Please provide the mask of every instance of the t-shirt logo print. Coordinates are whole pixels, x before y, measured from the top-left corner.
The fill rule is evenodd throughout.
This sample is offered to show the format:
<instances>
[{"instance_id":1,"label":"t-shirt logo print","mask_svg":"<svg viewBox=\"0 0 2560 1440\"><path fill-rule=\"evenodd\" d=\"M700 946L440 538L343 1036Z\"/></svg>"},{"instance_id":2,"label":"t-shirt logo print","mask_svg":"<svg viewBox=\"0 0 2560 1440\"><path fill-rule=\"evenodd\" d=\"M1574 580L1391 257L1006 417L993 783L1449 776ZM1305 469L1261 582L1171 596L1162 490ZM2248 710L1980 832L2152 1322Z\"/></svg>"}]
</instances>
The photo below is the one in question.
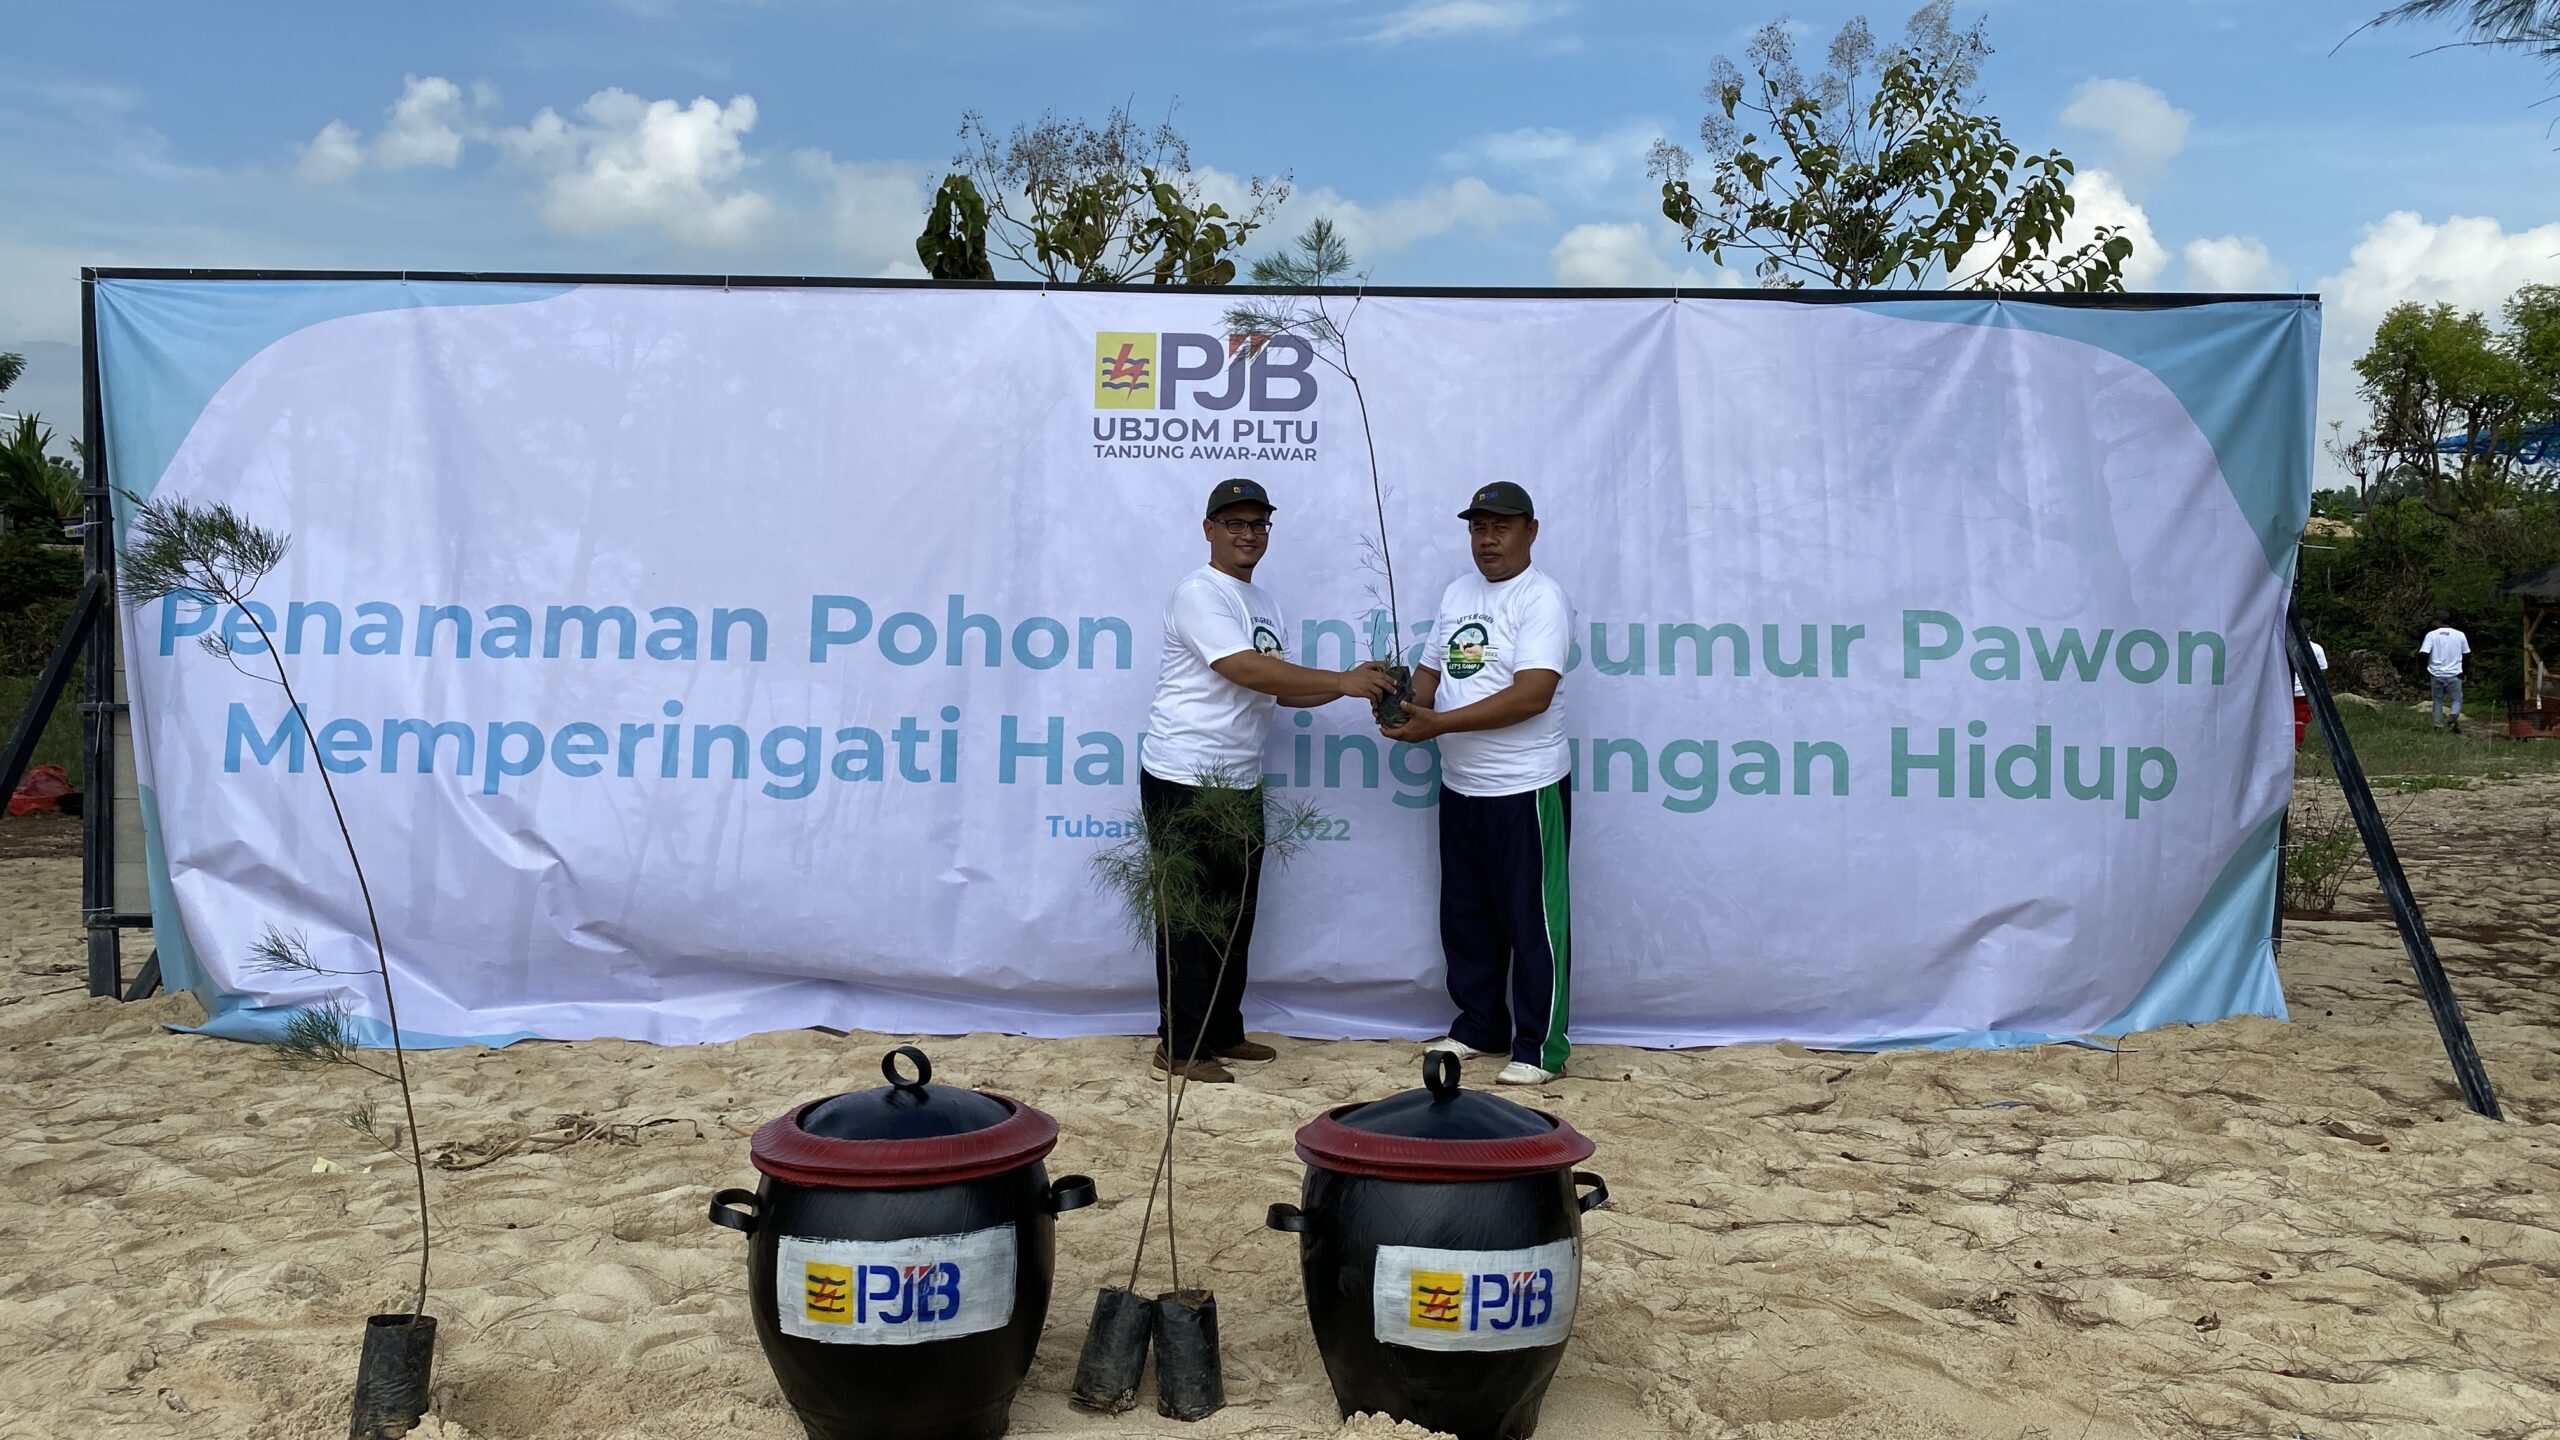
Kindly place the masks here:
<instances>
[{"instance_id":1,"label":"t-shirt logo print","mask_svg":"<svg viewBox=\"0 0 2560 1440\"><path fill-rule=\"evenodd\" d=\"M1283 644L1277 634L1267 626L1258 623L1254 626L1252 639L1254 648L1257 653L1265 655L1281 655L1285 653Z\"/></svg>"},{"instance_id":2,"label":"t-shirt logo print","mask_svg":"<svg viewBox=\"0 0 2560 1440\"><path fill-rule=\"evenodd\" d=\"M1483 669L1489 654L1488 633L1483 625L1470 622L1460 626L1450 637L1446 658L1446 673L1453 678L1466 678L1474 675Z\"/></svg>"}]
</instances>

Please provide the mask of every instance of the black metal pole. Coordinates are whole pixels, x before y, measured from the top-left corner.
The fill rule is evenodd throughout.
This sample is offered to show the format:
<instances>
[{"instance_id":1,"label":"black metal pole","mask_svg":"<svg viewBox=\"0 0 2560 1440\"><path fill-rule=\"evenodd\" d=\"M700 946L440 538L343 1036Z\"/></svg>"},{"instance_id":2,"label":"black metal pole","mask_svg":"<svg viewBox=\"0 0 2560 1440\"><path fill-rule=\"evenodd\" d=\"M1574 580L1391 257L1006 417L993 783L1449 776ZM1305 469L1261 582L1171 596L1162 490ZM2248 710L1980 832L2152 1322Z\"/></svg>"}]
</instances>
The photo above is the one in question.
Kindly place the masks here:
<instances>
[{"instance_id":1,"label":"black metal pole","mask_svg":"<svg viewBox=\"0 0 2560 1440\"><path fill-rule=\"evenodd\" d=\"M114 528L106 456L93 271L83 270L81 289L83 356L84 558L87 584L101 589L101 604L89 622L82 705L84 747L83 806L83 917L88 941L88 989L91 996L121 997L120 935L114 923L114 837L115 821L114 674L115 653Z\"/></svg>"},{"instance_id":2,"label":"black metal pole","mask_svg":"<svg viewBox=\"0 0 2560 1440\"><path fill-rule=\"evenodd\" d=\"M2312 655L2297 609L2289 605L2287 620L2288 645L2295 670L2301 676L2339 782L2449 1058L2465 1103L2473 1112L2494 1120L2504 1119L2461 1010L2448 981L2338 711Z\"/></svg>"}]
</instances>

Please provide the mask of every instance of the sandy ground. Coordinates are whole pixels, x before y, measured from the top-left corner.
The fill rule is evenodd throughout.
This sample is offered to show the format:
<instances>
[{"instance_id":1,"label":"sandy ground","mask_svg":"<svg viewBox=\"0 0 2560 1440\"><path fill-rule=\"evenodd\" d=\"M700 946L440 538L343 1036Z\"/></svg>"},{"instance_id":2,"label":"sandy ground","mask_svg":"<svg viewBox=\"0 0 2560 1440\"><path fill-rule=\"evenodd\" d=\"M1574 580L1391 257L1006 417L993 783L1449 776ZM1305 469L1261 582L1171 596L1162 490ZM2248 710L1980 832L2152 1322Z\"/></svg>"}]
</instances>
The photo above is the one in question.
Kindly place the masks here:
<instances>
[{"instance_id":1,"label":"sandy ground","mask_svg":"<svg viewBox=\"0 0 2560 1440\"><path fill-rule=\"evenodd\" d=\"M1589 1218L1583 1308L1540 1434L1560 1440L1643 1437L2560 1435L2560 780L2395 801L2402 846L2509 1121L2468 1116L2371 882L2350 886L2337 919L2290 923L2283 960L2294 1024L2246 1021L2136 1035L2120 1050L1846 1056L1778 1046L1677 1054L1594 1048L1542 1100L1595 1137L1616 1206ZM0 1436L342 1436L361 1316L401 1306L410 1174L341 1125L358 1076L286 1077L256 1049L160 1031L197 1013L184 997L124 1005L82 997L75 855L10 821L0 882ZM608 1042L445 1052L418 1061L439 1228L436 1311L444 1325L428 1437L796 1437L747 1320L742 1238L704 1223L708 1191L751 1182L745 1134L789 1103L874 1082L883 1037L794 1032L687 1050ZM1323 1106L1411 1085L1413 1046L1295 1043L1237 1087L1195 1089L1185 1269L1220 1292L1230 1409L1186 1433L1207 1436L1419 1435L1413 1428L1337 1418L1299 1303L1294 1241L1260 1228L1264 1206L1296 1195L1291 1132ZM1063 1400L1094 1289L1126 1271L1159 1105L1134 1039L1037 1044L973 1035L927 1041L942 1078L1010 1091L1057 1114L1067 1134L1052 1168L1095 1173L1107 1200L1061 1221L1057 1299L1015 1434L1185 1433L1148 1409L1105 1420Z\"/></svg>"}]
</instances>

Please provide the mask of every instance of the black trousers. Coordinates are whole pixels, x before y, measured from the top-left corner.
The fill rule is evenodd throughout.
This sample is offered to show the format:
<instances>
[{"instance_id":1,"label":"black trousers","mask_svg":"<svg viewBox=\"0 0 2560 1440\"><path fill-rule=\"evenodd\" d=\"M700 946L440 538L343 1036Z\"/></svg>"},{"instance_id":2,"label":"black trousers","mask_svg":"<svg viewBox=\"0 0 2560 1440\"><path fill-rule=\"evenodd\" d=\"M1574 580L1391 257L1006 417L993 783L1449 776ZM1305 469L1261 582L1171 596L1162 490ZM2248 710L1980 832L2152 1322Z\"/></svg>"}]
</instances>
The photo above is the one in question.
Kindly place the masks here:
<instances>
[{"instance_id":1,"label":"black trousers","mask_svg":"<svg viewBox=\"0 0 2560 1440\"><path fill-rule=\"evenodd\" d=\"M1448 1033L1467 1046L1561 1073L1568 1057L1570 942L1569 870L1570 778L1533 791L1500 797L1469 797L1443 789L1438 809L1441 862L1440 916L1447 988L1459 1012Z\"/></svg>"},{"instance_id":2,"label":"black trousers","mask_svg":"<svg viewBox=\"0 0 2560 1440\"><path fill-rule=\"evenodd\" d=\"M1149 846L1163 863L1177 864L1221 924L1155 926L1159 1032L1170 1056L1179 1063L1211 1056L1246 1039L1239 1008L1248 973L1248 953L1255 921L1264 846L1259 841L1264 801L1258 788L1250 799L1250 844L1229 825L1214 831L1198 822L1189 810L1200 788L1165 780L1140 770L1140 798Z\"/></svg>"}]
</instances>

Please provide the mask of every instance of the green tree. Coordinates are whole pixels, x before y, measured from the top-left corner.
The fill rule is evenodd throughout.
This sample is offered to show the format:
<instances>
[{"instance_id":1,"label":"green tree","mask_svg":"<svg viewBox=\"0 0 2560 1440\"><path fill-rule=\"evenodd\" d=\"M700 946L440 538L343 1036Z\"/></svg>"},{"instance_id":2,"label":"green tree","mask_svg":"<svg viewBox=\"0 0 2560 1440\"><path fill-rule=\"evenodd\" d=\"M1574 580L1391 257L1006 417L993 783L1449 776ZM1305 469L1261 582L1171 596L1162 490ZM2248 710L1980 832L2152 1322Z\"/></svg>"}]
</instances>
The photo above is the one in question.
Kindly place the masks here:
<instances>
[{"instance_id":1,"label":"green tree","mask_svg":"<svg viewBox=\"0 0 2560 1440\"><path fill-rule=\"evenodd\" d=\"M2388 496L2413 495L2440 515L2485 515L2514 504L2520 494L2549 487L2556 477L2525 442L2533 430L2560 422L2560 286L2525 286L2506 302L2503 327L2494 329L2480 312L2406 301L2385 315L2368 350L2355 364L2360 394L2370 408L2365 431L2351 442L2331 447L2342 459L2354 453Z\"/></svg>"},{"instance_id":2,"label":"green tree","mask_svg":"<svg viewBox=\"0 0 2560 1440\"><path fill-rule=\"evenodd\" d=\"M49 453L54 433L34 415L21 415L12 428L0 432L0 512L12 525L38 527L49 532L60 522L79 519L83 509L82 484L79 470Z\"/></svg>"},{"instance_id":3,"label":"green tree","mask_svg":"<svg viewBox=\"0 0 2560 1440\"><path fill-rule=\"evenodd\" d=\"M995 277L987 249L988 211L984 200L968 177L954 172L947 176L936 195L927 223L917 242L918 257L930 277L939 280L990 280Z\"/></svg>"},{"instance_id":4,"label":"green tree","mask_svg":"<svg viewBox=\"0 0 2560 1440\"><path fill-rule=\"evenodd\" d=\"M1699 137L1709 173L1703 196L1690 182L1697 160L1684 147L1658 139L1649 156L1649 173L1662 181L1663 213L1681 227L1686 246L1722 264L1728 252L1745 259L1763 286L1862 289L1901 285L2002 290L2117 291L2133 244L2113 227L2100 226L2087 243L2066 250L2063 231L2077 203L2068 189L2074 166L2057 150L2031 155L2006 136L1997 118L1977 112L1979 64L1991 51L1983 21L1960 29L1951 22L1951 0L1934 0L1912 15L1901 44L1881 47L1863 17L1849 21L1830 44L1822 73L1808 78L1797 64L1792 34L1780 23L1763 28L1748 47L1749 75L1724 56L1716 60Z\"/></svg>"},{"instance_id":5,"label":"green tree","mask_svg":"<svg viewBox=\"0 0 2560 1440\"><path fill-rule=\"evenodd\" d=\"M954 168L985 201L987 248L1056 283L1228 284L1237 273L1233 257L1289 195L1289 180L1255 177L1248 181L1245 213L1234 216L1206 197L1192 165L1188 143L1169 120L1150 128L1137 122L1125 104L1112 110L1100 126L1046 112L1036 125L1017 126L1001 139L978 111L964 113Z\"/></svg>"},{"instance_id":6,"label":"green tree","mask_svg":"<svg viewBox=\"0 0 2560 1440\"><path fill-rule=\"evenodd\" d=\"M13 352L0 352L0 393L4 393L13 386L23 373L25 362L23 355Z\"/></svg>"}]
</instances>

